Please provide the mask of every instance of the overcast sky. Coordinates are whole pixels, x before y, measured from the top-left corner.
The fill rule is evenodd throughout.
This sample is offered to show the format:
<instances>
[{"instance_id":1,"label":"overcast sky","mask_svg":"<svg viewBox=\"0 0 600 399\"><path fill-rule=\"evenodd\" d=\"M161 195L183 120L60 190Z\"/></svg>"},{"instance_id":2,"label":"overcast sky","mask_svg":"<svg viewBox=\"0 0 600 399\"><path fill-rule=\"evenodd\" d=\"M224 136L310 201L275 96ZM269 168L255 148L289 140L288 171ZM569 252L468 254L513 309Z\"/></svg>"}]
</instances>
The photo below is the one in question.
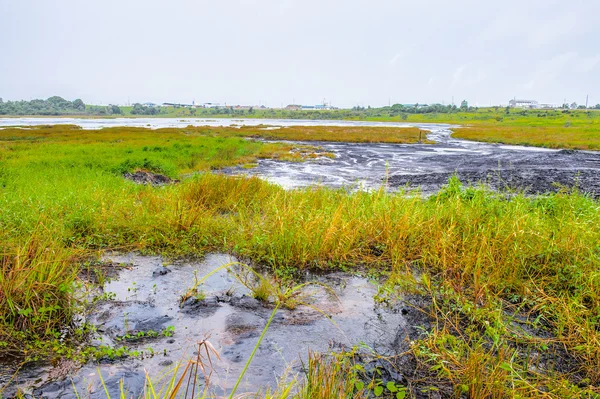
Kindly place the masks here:
<instances>
[{"instance_id":1,"label":"overcast sky","mask_svg":"<svg viewBox=\"0 0 600 399\"><path fill-rule=\"evenodd\" d=\"M324 98L334 105L347 107L359 104L377 106L398 103L426 103L468 100L473 105L505 104L514 97L553 103L571 102L584 103L588 93L592 104L600 103L600 0L506 0L493 2L485 0L388 0L384 1L276 0L0 0L0 97L8 100L44 98L57 94L70 100L81 97L86 103L169 102L214 102L232 104L264 104L271 106L320 103Z\"/></svg>"}]
</instances>

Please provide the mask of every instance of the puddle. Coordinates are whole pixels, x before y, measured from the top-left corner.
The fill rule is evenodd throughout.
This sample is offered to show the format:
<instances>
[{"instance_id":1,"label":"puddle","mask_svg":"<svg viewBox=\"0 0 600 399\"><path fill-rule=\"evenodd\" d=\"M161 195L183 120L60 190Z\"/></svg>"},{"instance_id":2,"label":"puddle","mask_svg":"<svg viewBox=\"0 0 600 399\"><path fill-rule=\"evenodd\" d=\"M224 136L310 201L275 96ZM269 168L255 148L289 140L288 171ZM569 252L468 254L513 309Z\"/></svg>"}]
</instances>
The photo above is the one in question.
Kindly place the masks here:
<instances>
[{"instance_id":1,"label":"puddle","mask_svg":"<svg viewBox=\"0 0 600 399\"><path fill-rule=\"evenodd\" d=\"M19 371L17 384L13 384L4 394L9 396L17 388L47 398L76 398L73 386L85 397L106 397L98 374L101 373L112 396L118 394L120 379L125 379L131 397L142 393L146 371L154 381L172 377L175 364L193 359L199 341L207 339L221 355L221 361L213 359L214 370L209 384L216 394L225 395L232 389L274 308L251 297L249 291L230 273L221 269L202 285L203 300L190 299L180 306L181 296L194 285L195 279L237 259L224 254L210 254L202 262L178 263L163 267L163 258L129 255L108 255L105 260L132 265L121 270L118 278L104 285L105 300L99 301L87 317L88 322L97 326L92 345L125 346L132 350L144 351L144 358L128 358L123 360L91 362L77 370L68 370L59 375L55 369L47 367L30 368ZM273 386L288 370L288 376L301 372L301 359L306 360L309 350L324 352L364 344L384 355L395 355L400 349L397 343L409 332L406 316L396 308L380 306L372 300L378 287L365 279L341 273L307 277L312 280L325 284L335 293L316 285L305 288L303 294L304 300L330 316L331 320L309 306L300 305L295 310L279 309L237 393L256 392L260 387ZM145 338L136 342L120 341L118 337L151 331L160 332L172 330L174 335ZM54 372L54 381L48 381Z\"/></svg>"}]
</instances>

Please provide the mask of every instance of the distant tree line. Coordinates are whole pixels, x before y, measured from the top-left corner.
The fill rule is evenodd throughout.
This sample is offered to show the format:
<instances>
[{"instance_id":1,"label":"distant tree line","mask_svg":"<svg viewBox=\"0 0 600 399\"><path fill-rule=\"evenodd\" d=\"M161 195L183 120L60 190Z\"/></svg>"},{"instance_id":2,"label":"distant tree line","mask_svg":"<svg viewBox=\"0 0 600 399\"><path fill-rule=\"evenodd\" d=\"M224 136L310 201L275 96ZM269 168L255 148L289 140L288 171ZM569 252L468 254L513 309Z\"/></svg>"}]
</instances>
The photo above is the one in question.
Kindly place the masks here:
<instances>
[{"instance_id":1,"label":"distant tree line","mask_svg":"<svg viewBox=\"0 0 600 399\"><path fill-rule=\"evenodd\" d=\"M399 116L403 119L408 119L408 114L450 113L463 112L476 112L478 108L469 106L467 101L463 100L460 107L453 105L434 104L430 105L412 104L408 105L402 104L396 104L379 108L356 106L351 109L317 110L303 110L273 109L269 108L265 109L237 109L233 107L206 108L190 109L190 115L203 116L210 116L227 115L232 117L239 116L250 116L268 118L301 119L314 120L343 119L357 119L373 117L395 117Z\"/></svg>"},{"instance_id":2,"label":"distant tree line","mask_svg":"<svg viewBox=\"0 0 600 399\"><path fill-rule=\"evenodd\" d=\"M81 99L77 99L71 102L58 96L54 96L45 100L39 99L28 101L4 101L0 98L0 115L65 115L86 114L86 106Z\"/></svg>"},{"instance_id":3,"label":"distant tree line","mask_svg":"<svg viewBox=\"0 0 600 399\"><path fill-rule=\"evenodd\" d=\"M356 106L351 109L317 110L294 110L261 108L237 109L231 106L215 108L189 108L189 116L241 116L273 118L321 120L336 119L392 118L407 120L409 114L448 114L462 112L477 112L479 108L469 106L468 101L464 100L458 105L428 104L397 104L382 107ZM40 99L28 101L4 101L0 97L0 115L87 115L110 116L125 115L124 111L117 105L100 106L94 105L86 105L80 98L70 102L56 95L45 100ZM151 106L135 103L129 112L133 115L146 115L151 116L166 115L171 112L167 107ZM564 104L563 109L585 109L585 106L574 104ZM506 107L505 114L511 114L511 107ZM600 104L588 108L600 110ZM497 113L500 107L494 107Z\"/></svg>"},{"instance_id":4,"label":"distant tree line","mask_svg":"<svg viewBox=\"0 0 600 399\"><path fill-rule=\"evenodd\" d=\"M90 105L92 106L87 106L87 110L88 114L97 115L101 116L102 115L123 115L123 112L120 107L116 105L100 106Z\"/></svg>"},{"instance_id":5,"label":"distant tree line","mask_svg":"<svg viewBox=\"0 0 600 399\"><path fill-rule=\"evenodd\" d=\"M131 114L138 115L157 115L163 113L163 111L161 107L149 106L145 106L139 103L135 103L131 111Z\"/></svg>"}]
</instances>

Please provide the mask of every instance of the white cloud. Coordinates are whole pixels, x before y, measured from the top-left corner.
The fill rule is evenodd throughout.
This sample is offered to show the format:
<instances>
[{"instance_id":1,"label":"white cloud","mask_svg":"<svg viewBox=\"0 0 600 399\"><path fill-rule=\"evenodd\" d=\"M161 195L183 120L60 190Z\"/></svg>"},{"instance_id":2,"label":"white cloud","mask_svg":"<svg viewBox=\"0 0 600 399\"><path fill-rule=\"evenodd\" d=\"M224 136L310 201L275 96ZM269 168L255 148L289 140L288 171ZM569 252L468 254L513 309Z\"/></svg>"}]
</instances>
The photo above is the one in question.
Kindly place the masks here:
<instances>
[{"instance_id":1,"label":"white cloud","mask_svg":"<svg viewBox=\"0 0 600 399\"><path fill-rule=\"evenodd\" d=\"M524 9L517 11L508 6L506 13L499 16L488 25L481 34L480 38L483 43L492 40L514 40L513 45L525 44L529 48L536 49L555 46L558 41L571 39L576 36L586 33L589 29L590 23L586 15L586 10L581 8L566 11L561 7L552 8L551 5L541 8L532 2L523 5Z\"/></svg>"},{"instance_id":2,"label":"white cloud","mask_svg":"<svg viewBox=\"0 0 600 399\"><path fill-rule=\"evenodd\" d=\"M536 25L531 29L522 30L526 39L532 47L541 46L545 46L553 44L557 40L568 38L581 32L582 28L581 24L584 19L579 16L575 11L571 11L565 12L561 11L547 19L536 21Z\"/></svg>"},{"instance_id":3,"label":"white cloud","mask_svg":"<svg viewBox=\"0 0 600 399\"><path fill-rule=\"evenodd\" d=\"M587 57L582 57L576 60L575 64L573 68L574 71L580 73L588 73L593 71L600 63L600 55L593 56Z\"/></svg>"},{"instance_id":4,"label":"white cloud","mask_svg":"<svg viewBox=\"0 0 600 399\"><path fill-rule=\"evenodd\" d=\"M367 7L363 1L273 0L228 0L222 1L174 0L167 8L162 0L107 0L103 2L20 0L12 2L0 12L0 26L12 34L0 35L0 97L16 100L57 95L70 99L123 103L128 101L187 102L192 100L250 104L259 102L277 104L298 101L312 103L327 97L335 98L338 106L352 106L359 102L373 106L387 104L390 95L403 103L448 101L454 96L472 103L502 103L516 95L561 102L564 97L576 99L600 90L600 48L597 42L600 35L600 0L584 0L567 3L563 0L505 0L501 2L458 0L451 2L440 0L379 0ZM136 42L136 51L118 45L125 37Z\"/></svg>"},{"instance_id":5,"label":"white cloud","mask_svg":"<svg viewBox=\"0 0 600 399\"><path fill-rule=\"evenodd\" d=\"M396 66L403 59L408 57L412 50L414 46L409 46L411 47L404 48L399 50L389 61L389 65L392 67Z\"/></svg>"},{"instance_id":6,"label":"white cloud","mask_svg":"<svg viewBox=\"0 0 600 399\"><path fill-rule=\"evenodd\" d=\"M540 63L539 67L534 74L531 80L524 84L523 88L530 91L552 85L556 82L561 80L561 75L575 73L588 73L595 69L600 63L600 55L592 56L581 56L576 52L571 51L555 55L555 56Z\"/></svg>"},{"instance_id":7,"label":"white cloud","mask_svg":"<svg viewBox=\"0 0 600 399\"><path fill-rule=\"evenodd\" d=\"M481 68L475 69L468 64L461 65L454 71L451 86L451 88L460 87L472 87L476 86L487 78L487 74L485 70Z\"/></svg>"},{"instance_id":8,"label":"white cloud","mask_svg":"<svg viewBox=\"0 0 600 399\"><path fill-rule=\"evenodd\" d=\"M390 59L389 63L391 66L395 66L401 57L401 54L399 53L398 52L395 56Z\"/></svg>"}]
</instances>

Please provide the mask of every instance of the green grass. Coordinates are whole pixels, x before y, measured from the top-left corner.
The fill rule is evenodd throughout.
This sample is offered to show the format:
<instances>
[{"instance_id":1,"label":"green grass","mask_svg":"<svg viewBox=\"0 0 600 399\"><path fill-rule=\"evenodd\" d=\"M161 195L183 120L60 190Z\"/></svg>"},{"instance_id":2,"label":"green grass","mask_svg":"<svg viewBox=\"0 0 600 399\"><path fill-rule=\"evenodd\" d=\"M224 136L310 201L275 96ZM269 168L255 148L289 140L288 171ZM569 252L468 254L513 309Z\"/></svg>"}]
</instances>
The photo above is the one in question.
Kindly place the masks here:
<instances>
[{"instance_id":1,"label":"green grass","mask_svg":"<svg viewBox=\"0 0 600 399\"><path fill-rule=\"evenodd\" d=\"M269 118L326 120L330 119L375 121L384 122L433 123L446 123L464 126L455 130L454 137L477 141L558 148L593 150L600 150L600 110L565 110L561 109L543 110L532 110L510 109L507 113L505 107L487 107L450 113L405 114L395 115L385 108L374 108L361 111L347 110L303 111L293 111L273 109L256 109L252 114L247 111L229 110L226 114L224 110L179 108L165 107L163 113L152 117L188 118L192 117L213 118L254 119ZM415 142L418 130L414 130L404 137L390 139L388 134L365 135L365 129L348 138L349 128L335 128L315 127L313 134L305 128L300 137L305 140L322 140L324 136L333 141L346 140L369 142ZM274 131L270 133L262 131L259 136L277 139L286 138L281 132ZM131 107L122 107L125 117L149 117L130 114ZM335 129L346 130L346 138L336 139ZM293 132L295 128L288 128L289 132L287 139L299 140Z\"/></svg>"},{"instance_id":2,"label":"green grass","mask_svg":"<svg viewBox=\"0 0 600 399\"><path fill-rule=\"evenodd\" d=\"M285 156L293 146L246 141L223 130L179 129L149 130L128 128L86 132L75 128L45 128L28 130L0 130L0 232L2 273L0 279L0 344L4 352L20 356L62 356L67 350L56 341L75 310L74 287L81 260L107 249L161 253L169 256L200 255L210 251L227 251L269 267L278 279L290 279L304 269L377 271L389 276L386 287L391 298L407 291L418 292L433 300L429 311L436 320L425 339L414 342L411 348L421 367L453 385L457 395L464 391L472 397L597 397L600 378L600 203L576 192L563 192L543 197L509 196L491 193L483 188L464 188L454 179L438 194L428 198L379 191L354 193L320 187L289 191L255 178L243 178L201 173L185 179L179 184L160 187L140 186L122 178L122 172L142 168L163 172L172 177L222 166L253 162L258 157ZM567 360L570 370L533 368L528 354L556 351ZM538 337L520 330L514 322L517 316L535 328L545 328L550 335Z\"/></svg>"},{"instance_id":3,"label":"green grass","mask_svg":"<svg viewBox=\"0 0 600 399\"><path fill-rule=\"evenodd\" d=\"M587 150L600 151L600 122L586 125L552 126L545 127L531 126L478 126L462 128L454 130L453 137L484 142L500 143L516 145L525 145L559 149L558 148Z\"/></svg>"},{"instance_id":4,"label":"green grass","mask_svg":"<svg viewBox=\"0 0 600 399\"><path fill-rule=\"evenodd\" d=\"M556 148L591 150L600 150L600 111L594 110L510 110L508 114L504 109L487 108L474 112L451 114L410 115L407 121L434 122L455 123L464 127L453 129L453 137L476 141Z\"/></svg>"}]
</instances>

